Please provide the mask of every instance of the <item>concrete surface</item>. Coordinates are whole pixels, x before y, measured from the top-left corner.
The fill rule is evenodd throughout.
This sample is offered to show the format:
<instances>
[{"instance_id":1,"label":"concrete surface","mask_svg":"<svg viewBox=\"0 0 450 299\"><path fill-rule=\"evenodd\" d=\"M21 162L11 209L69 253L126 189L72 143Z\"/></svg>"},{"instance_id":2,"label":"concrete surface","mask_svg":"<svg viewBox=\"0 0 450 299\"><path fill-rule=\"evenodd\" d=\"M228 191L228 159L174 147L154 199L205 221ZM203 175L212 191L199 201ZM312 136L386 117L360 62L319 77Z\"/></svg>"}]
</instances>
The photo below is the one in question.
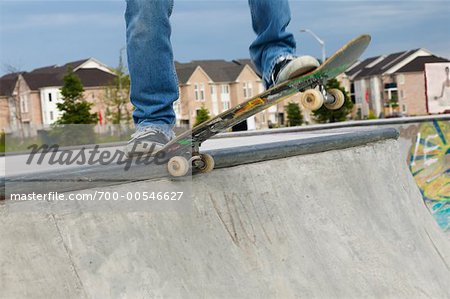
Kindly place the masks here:
<instances>
[{"instance_id":1,"label":"concrete surface","mask_svg":"<svg viewBox=\"0 0 450 299\"><path fill-rule=\"evenodd\" d=\"M41 213L19 213L20 205L37 204L26 202L0 202L0 298L151 298L155 297L180 298L450 298L450 244L424 205L421 195L401 156L397 140L390 138L369 143L312 154L287 156L282 158L217 169L210 174L193 176L192 209L188 212L85 213L81 207L73 213L53 213L49 203L41 202ZM159 181L144 181L108 187L108 192L158 188Z\"/></svg>"},{"instance_id":2,"label":"concrete surface","mask_svg":"<svg viewBox=\"0 0 450 299\"><path fill-rule=\"evenodd\" d=\"M209 141L202 147L202 151L212 154L215 160L215 168L229 167L249 163L282 158L303 154L308 154L357 146L390 138L398 138L398 131L392 128L376 129L365 128L356 130L352 129L327 130L311 133L307 132L266 135L224 139L217 139ZM146 164L130 163L130 169L125 169L125 165L117 162L104 165L98 163L91 165L84 164L80 166L74 165L48 165L44 163L40 165L25 163L29 156L21 155L7 156L7 177L0 177L0 193L6 194L6 198L10 193L43 192L56 191L63 192L117 184L156 178L167 176L166 164L152 163ZM105 148L102 150L113 152L118 149ZM45 160L49 158L50 154L45 156ZM75 149L74 157L79 150ZM5 188L1 186L3 181Z\"/></svg>"}]
</instances>

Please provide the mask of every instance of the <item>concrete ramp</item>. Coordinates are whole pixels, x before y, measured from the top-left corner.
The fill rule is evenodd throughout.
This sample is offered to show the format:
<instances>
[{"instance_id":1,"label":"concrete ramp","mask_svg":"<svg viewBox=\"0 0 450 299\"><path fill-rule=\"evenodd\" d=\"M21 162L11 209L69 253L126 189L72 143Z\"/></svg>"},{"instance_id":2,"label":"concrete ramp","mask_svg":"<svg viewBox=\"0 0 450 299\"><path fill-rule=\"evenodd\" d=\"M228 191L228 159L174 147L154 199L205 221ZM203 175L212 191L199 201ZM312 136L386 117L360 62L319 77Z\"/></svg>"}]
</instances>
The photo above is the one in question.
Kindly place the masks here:
<instances>
[{"instance_id":1,"label":"concrete ramp","mask_svg":"<svg viewBox=\"0 0 450 299\"><path fill-rule=\"evenodd\" d=\"M81 210L75 213L56 215L44 212L30 214L10 213L11 206L24 203L5 203L0 206L0 298L151 298L155 297L214 298L450 298L450 245L423 203L421 195L402 158L396 140L389 139L360 146L314 154L297 156L219 169L193 178L194 199L191 213L86 213ZM143 184L150 190L157 182L139 182L108 188L112 191L129 190Z\"/></svg>"}]
</instances>

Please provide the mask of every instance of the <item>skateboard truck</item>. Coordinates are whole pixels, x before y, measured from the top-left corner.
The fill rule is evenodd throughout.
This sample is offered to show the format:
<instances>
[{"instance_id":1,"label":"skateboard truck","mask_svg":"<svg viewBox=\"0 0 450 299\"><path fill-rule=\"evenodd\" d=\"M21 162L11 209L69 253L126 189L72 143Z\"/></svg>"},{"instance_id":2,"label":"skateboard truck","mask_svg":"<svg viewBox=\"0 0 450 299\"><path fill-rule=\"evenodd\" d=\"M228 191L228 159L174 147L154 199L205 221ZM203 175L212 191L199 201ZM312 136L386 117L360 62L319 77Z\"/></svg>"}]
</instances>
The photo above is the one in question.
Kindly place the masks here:
<instances>
[{"instance_id":1,"label":"skateboard truck","mask_svg":"<svg viewBox=\"0 0 450 299\"><path fill-rule=\"evenodd\" d=\"M322 93L324 97L324 104L332 104L336 102L336 97L332 94L331 94L326 90L324 85L320 85L320 90Z\"/></svg>"},{"instance_id":2,"label":"skateboard truck","mask_svg":"<svg viewBox=\"0 0 450 299\"><path fill-rule=\"evenodd\" d=\"M206 173L211 171L214 167L214 160L212 156L208 154L204 153L200 153L199 150L201 143L196 141L192 143L191 153L187 153L183 155L174 156L170 158L167 165L170 175L176 177L180 177L184 176L188 174L190 170L195 171L202 173Z\"/></svg>"},{"instance_id":3,"label":"skateboard truck","mask_svg":"<svg viewBox=\"0 0 450 299\"><path fill-rule=\"evenodd\" d=\"M305 82L309 88L305 90L299 86L299 91L303 93L300 101L304 107L308 109L313 111L318 109L324 106L330 110L336 110L341 108L345 102L345 97L342 91L334 88L327 90L325 86L326 78L313 78Z\"/></svg>"},{"instance_id":4,"label":"skateboard truck","mask_svg":"<svg viewBox=\"0 0 450 299\"><path fill-rule=\"evenodd\" d=\"M201 154L199 153L195 155L188 159L183 156L175 156L171 158L168 162L168 170L170 174L175 177L180 177L184 176L188 174L190 170L195 170L201 173L206 173L211 171L214 167L214 160L212 156L208 154L203 153Z\"/></svg>"}]
</instances>

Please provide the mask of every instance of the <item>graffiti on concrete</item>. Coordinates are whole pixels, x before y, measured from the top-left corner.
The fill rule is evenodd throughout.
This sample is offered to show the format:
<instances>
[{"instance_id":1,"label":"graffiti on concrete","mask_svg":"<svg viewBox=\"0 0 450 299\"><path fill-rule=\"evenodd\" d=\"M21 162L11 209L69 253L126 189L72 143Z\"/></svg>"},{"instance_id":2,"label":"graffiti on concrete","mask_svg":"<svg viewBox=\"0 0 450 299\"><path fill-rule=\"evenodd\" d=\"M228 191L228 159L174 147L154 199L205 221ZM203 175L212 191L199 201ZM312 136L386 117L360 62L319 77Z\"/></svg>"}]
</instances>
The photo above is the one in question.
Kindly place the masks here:
<instances>
[{"instance_id":1,"label":"graffiti on concrete","mask_svg":"<svg viewBox=\"0 0 450 299\"><path fill-rule=\"evenodd\" d=\"M415 142L411 147L409 165L411 171L419 187L426 204L442 229L449 232L450 208L450 122L446 121L433 121L421 124L419 128Z\"/></svg>"}]
</instances>

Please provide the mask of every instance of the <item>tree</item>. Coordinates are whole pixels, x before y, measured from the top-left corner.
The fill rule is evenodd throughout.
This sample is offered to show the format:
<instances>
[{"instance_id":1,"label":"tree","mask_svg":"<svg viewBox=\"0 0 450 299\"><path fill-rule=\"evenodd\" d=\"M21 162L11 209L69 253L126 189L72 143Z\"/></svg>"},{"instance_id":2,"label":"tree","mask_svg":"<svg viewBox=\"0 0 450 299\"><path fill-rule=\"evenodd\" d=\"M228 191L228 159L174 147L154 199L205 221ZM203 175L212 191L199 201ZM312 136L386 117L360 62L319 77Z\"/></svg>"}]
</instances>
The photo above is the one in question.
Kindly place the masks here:
<instances>
[{"instance_id":1,"label":"tree","mask_svg":"<svg viewBox=\"0 0 450 299\"><path fill-rule=\"evenodd\" d=\"M298 103L289 102L285 107L285 110L287 114L287 125L290 126L300 126L303 122L303 117Z\"/></svg>"},{"instance_id":2,"label":"tree","mask_svg":"<svg viewBox=\"0 0 450 299\"><path fill-rule=\"evenodd\" d=\"M96 124L98 120L98 117L96 113L91 113L90 110L92 106L92 103L88 103L83 97L84 88L81 81L78 76L74 73L72 68L69 68L63 80L64 84L60 91L63 98L61 103L57 103L57 108L63 113L59 120L55 123L59 125L74 124Z\"/></svg>"},{"instance_id":3,"label":"tree","mask_svg":"<svg viewBox=\"0 0 450 299\"><path fill-rule=\"evenodd\" d=\"M78 76L74 74L73 69L69 68L63 79L64 83L63 87L61 88L62 102L57 103L57 108L62 112L62 116L56 121L49 135L55 144L59 144L61 146L72 145L89 144L95 142L95 133L94 129L95 125L98 121L98 117L96 113L92 113L90 112L92 104L87 102L83 96L84 88L81 81Z\"/></svg>"},{"instance_id":4,"label":"tree","mask_svg":"<svg viewBox=\"0 0 450 299\"><path fill-rule=\"evenodd\" d=\"M130 79L128 75L126 75L126 69L124 66L122 56L122 49L119 58L119 63L118 67L114 71L116 76L109 86L106 87L105 91L104 100L108 107L107 111L107 115L110 120L113 124L130 123L131 119L131 116L127 108L127 105L129 101L128 97L130 89Z\"/></svg>"},{"instance_id":5,"label":"tree","mask_svg":"<svg viewBox=\"0 0 450 299\"><path fill-rule=\"evenodd\" d=\"M196 118L196 123L195 121L194 127L197 126L202 123L210 119L209 112L207 108L203 106L198 110Z\"/></svg>"},{"instance_id":6,"label":"tree","mask_svg":"<svg viewBox=\"0 0 450 299\"><path fill-rule=\"evenodd\" d=\"M319 109L313 112L315 119L320 123L334 122L338 122L347 120L347 116L351 111L354 105L351 100L344 88L342 87L337 79L333 78L327 82L326 89L330 89L335 88L340 89L343 93L345 97L345 101L343 106L337 110L330 110L323 106Z\"/></svg>"}]
</instances>

